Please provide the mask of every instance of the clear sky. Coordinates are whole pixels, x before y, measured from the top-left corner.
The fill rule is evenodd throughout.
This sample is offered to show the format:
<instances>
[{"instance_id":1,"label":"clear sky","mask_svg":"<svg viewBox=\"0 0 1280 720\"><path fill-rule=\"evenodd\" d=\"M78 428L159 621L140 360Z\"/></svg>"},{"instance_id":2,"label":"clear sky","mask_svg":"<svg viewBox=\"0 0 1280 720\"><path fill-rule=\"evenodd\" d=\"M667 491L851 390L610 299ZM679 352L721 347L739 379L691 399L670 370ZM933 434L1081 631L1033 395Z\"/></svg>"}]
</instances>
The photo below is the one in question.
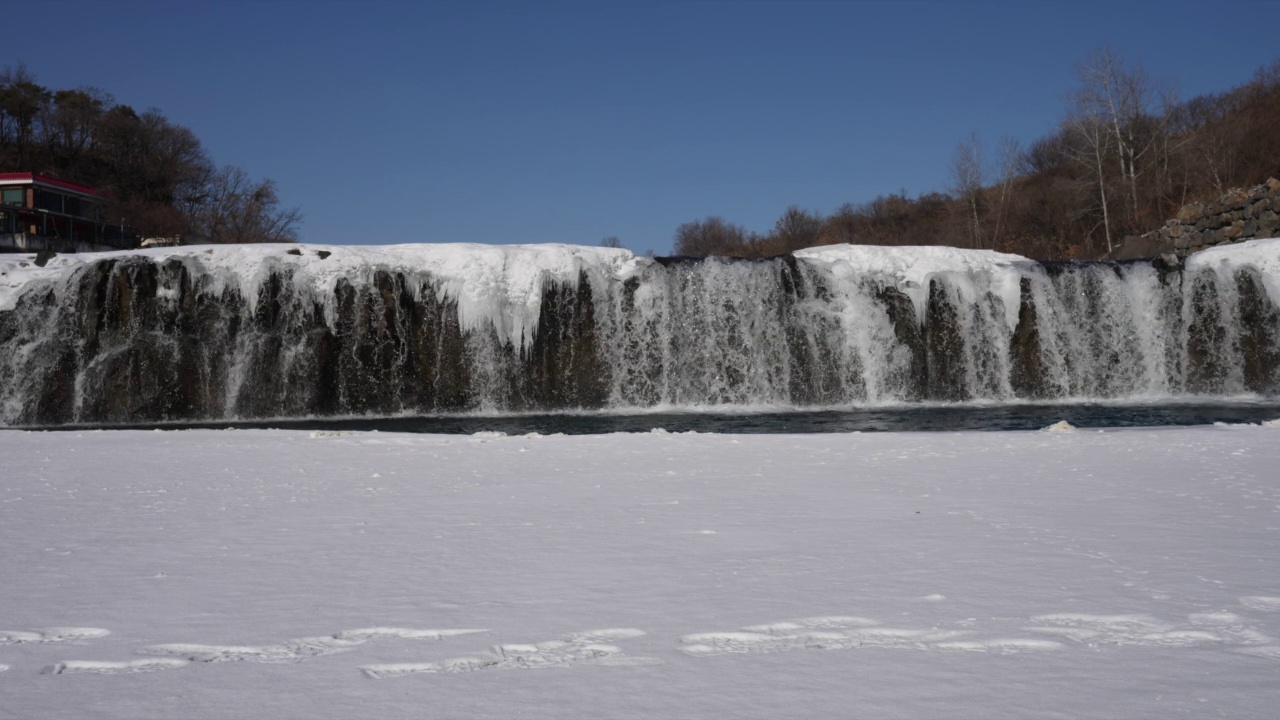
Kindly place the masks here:
<instances>
[{"instance_id":1,"label":"clear sky","mask_svg":"<svg viewBox=\"0 0 1280 720\"><path fill-rule=\"evenodd\" d=\"M1077 63L1104 44L1189 96L1236 86L1280 56L1280 2L701 2L183 2L0 0L6 30L0 66L24 61L42 84L55 89L94 85L138 109L153 107L194 130L214 159L278 181L283 203L302 207L302 240L317 243L469 242L562 242L593 244L612 234L633 250L667 253L678 224L714 214L763 233L790 203L825 213L890 192L945 190L955 146L976 131L991 149L1006 135L1027 143L1047 133L1061 119Z\"/></svg>"}]
</instances>

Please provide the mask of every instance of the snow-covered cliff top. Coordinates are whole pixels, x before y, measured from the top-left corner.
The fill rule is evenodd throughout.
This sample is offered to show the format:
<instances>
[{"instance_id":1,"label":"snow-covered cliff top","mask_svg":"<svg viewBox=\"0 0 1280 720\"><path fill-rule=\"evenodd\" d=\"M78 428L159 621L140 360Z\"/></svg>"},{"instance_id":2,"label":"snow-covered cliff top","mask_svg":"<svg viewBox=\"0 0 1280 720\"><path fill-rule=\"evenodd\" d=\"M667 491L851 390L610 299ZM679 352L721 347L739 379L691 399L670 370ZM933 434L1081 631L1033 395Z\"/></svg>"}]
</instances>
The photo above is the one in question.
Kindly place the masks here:
<instances>
[{"instance_id":1,"label":"snow-covered cliff top","mask_svg":"<svg viewBox=\"0 0 1280 720\"><path fill-rule=\"evenodd\" d=\"M530 339L540 306L545 281L575 285L584 269L624 279L652 261L634 256L629 250L557 244L526 245L412 244L377 246L334 246L279 244L172 247L56 256L43 268L35 266L32 255L0 256L0 311L13 309L19 295L34 284L59 281L85 263L114 258L144 257L159 261L177 258L225 282L237 283L250 303L256 298L256 288L272 268L296 268L295 281L322 293L330 291L340 277L356 279L378 270L430 274L439 291L458 302L459 320L466 328L492 318L506 318L508 325L497 329L503 337Z\"/></svg>"},{"instance_id":2,"label":"snow-covered cliff top","mask_svg":"<svg viewBox=\"0 0 1280 720\"><path fill-rule=\"evenodd\" d=\"M191 246L57 256L39 268L30 254L0 255L0 311L12 309L22 291L46 283L55 284L85 264L109 258L146 257L158 261L176 258L225 282L236 282L252 303L257 285L271 268L295 268L294 280L319 292L329 292L340 277L359 278L380 269L430 274L439 291L458 302L460 322L466 327L505 317L499 335L518 341L531 339L546 281L575 285L583 271L601 279L626 280L654 262L623 249L557 244L525 245L421 244L350 246L289 245ZM936 246L898 247L838 245L799 250L794 255L813 265L825 266L835 277L876 276L906 293L921 310L932 274L988 274L992 289L1002 296L1010 322L1016 322L1019 270L1033 263L1020 255ZM1271 296L1280 298L1280 243L1280 239L1251 241L1204 251L1189 258L1187 267L1226 269L1250 264L1263 272Z\"/></svg>"}]
</instances>

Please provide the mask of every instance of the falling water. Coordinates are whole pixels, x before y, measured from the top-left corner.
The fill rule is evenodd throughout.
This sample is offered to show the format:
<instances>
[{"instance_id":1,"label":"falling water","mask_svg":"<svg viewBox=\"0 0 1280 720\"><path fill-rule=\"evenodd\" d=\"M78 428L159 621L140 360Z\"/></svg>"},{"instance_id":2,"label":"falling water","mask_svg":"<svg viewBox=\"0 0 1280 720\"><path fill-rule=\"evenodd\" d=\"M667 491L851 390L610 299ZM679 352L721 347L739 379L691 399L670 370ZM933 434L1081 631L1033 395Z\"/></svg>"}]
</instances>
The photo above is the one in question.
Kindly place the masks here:
<instances>
[{"instance_id":1,"label":"falling water","mask_svg":"<svg viewBox=\"0 0 1280 720\"><path fill-rule=\"evenodd\" d=\"M1261 241L1176 269L1147 262L1044 264L998 253L930 248L822 248L768 260L645 260L621 250L564 247L398 246L388 249L280 247L197 249L61 257L38 271L13 257L1 263L0 326L0 422L11 425L413 414L463 411L723 407L844 407L917 402L1124 399L1280 394L1280 313L1277 309L1279 242Z\"/></svg>"}]
</instances>

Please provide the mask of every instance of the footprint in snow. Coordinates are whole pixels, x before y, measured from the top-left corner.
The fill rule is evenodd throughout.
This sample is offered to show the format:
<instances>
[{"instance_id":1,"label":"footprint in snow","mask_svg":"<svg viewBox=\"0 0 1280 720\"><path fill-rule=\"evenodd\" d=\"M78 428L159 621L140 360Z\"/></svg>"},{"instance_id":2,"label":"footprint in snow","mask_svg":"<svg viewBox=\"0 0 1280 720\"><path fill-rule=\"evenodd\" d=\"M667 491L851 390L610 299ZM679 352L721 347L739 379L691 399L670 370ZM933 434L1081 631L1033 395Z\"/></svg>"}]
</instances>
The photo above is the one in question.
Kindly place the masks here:
<instances>
[{"instance_id":1,"label":"footprint in snow","mask_svg":"<svg viewBox=\"0 0 1280 720\"><path fill-rule=\"evenodd\" d=\"M1031 619L1039 625L1023 629L1031 632L1056 635L1069 640L1094 647L1102 645L1119 645L1161 647L1181 647L1219 645L1232 652L1273 660L1280 660L1280 642L1253 626L1248 618L1228 611L1189 614L1185 623L1171 623L1146 615L1102 615L1063 613L1037 616ZM1280 598L1269 596L1246 596L1238 599L1243 607L1266 612L1280 612Z\"/></svg>"},{"instance_id":2,"label":"footprint in snow","mask_svg":"<svg viewBox=\"0 0 1280 720\"><path fill-rule=\"evenodd\" d=\"M737 653L767 653L803 650L841 650L870 647L933 650L946 650L1006 653L1059 648L1061 643L1027 638L961 639L973 634L969 631L890 628L880 626L879 621L857 616L820 616L747 627L738 631L699 633L684 636L681 640L684 644L683 653L694 656L710 656Z\"/></svg>"},{"instance_id":3,"label":"footprint in snow","mask_svg":"<svg viewBox=\"0 0 1280 720\"><path fill-rule=\"evenodd\" d=\"M1247 596L1239 598L1240 603L1249 608L1266 612L1280 612L1280 597L1268 596Z\"/></svg>"},{"instance_id":4,"label":"footprint in snow","mask_svg":"<svg viewBox=\"0 0 1280 720\"><path fill-rule=\"evenodd\" d=\"M291 639L279 644L258 646L233 646L194 644L168 644L145 647L139 650L140 654L179 658L184 661L208 663L226 662L295 663L310 658L342 652L361 644L363 641L348 641L330 636Z\"/></svg>"},{"instance_id":5,"label":"footprint in snow","mask_svg":"<svg viewBox=\"0 0 1280 720\"><path fill-rule=\"evenodd\" d=\"M1093 646L1105 644L1149 646L1183 646L1221 642L1222 638L1217 634L1204 630L1179 628L1146 615L1104 615L1064 613L1035 616L1031 619L1038 625L1023 628L1029 632L1053 635Z\"/></svg>"},{"instance_id":6,"label":"footprint in snow","mask_svg":"<svg viewBox=\"0 0 1280 720\"><path fill-rule=\"evenodd\" d=\"M1234 649L1234 652L1276 661L1280 661L1280 646L1259 646Z\"/></svg>"},{"instance_id":7,"label":"footprint in snow","mask_svg":"<svg viewBox=\"0 0 1280 720\"><path fill-rule=\"evenodd\" d=\"M1064 613L1036 616L1031 619L1038 624L1024 629L1030 632L1054 635L1089 646L1116 645L1159 647L1183 647L1214 644L1229 644L1250 646L1273 643L1274 639L1250 627L1245 618L1230 612L1192 613L1185 623L1170 623L1142 614L1106 615Z\"/></svg>"},{"instance_id":8,"label":"footprint in snow","mask_svg":"<svg viewBox=\"0 0 1280 720\"><path fill-rule=\"evenodd\" d=\"M1263 645L1276 642L1275 639L1251 627L1246 619L1234 613L1224 611L1211 613L1197 613L1189 615L1188 619L1191 624L1219 635L1227 642L1244 645Z\"/></svg>"},{"instance_id":9,"label":"footprint in snow","mask_svg":"<svg viewBox=\"0 0 1280 720\"><path fill-rule=\"evenodd\" d=\"M182 668L193 663L237 662L276 663L296 663L306 659L346 651L370 641L389 638L417 640L437 640L454 636L485 632L479 629L419 629L388 627L371 627L344 631L325 636L291 639L275 645L251 646L234 646L195 644L170 644L149 646L138 650L140 654L154 656L144 659L114 662L86 661L66 661L44 668L45 674L130 674Z\"/></svg>"},{"instance_id":10,"label":"footprint in snow","mask_svg":"<svg viewBox=\"0 0 1280 720\"><path fill-rule=\"evenodd\" d=\"M448 637L487 632L483 629L419 629L388 627L371 627L338 632L332 635L291 639L278 644L258 646L233 646L194 644L170 644L149 646L138 650L141 654L182 658L187 661L208 663L221 662L294 663L307 659L346 651L373 640L392 638L416 640L438 640Z\"/></svg>"},{"instance_id":11,"label":"footprint in snow","mask_svg":"<svg viewBox=\"0 0 1280 720\"><path fill-rule=\"evenodd\" d=\"M167 658L153 658L130 661L116 662L82 661L69 661L57 663L44 669L43 674L101 674L108 675L144 673L181 668L187 665L188 661L179 659Z\"/></svg>"},{"instance_id":12,"label":"footprint in snow","mask_svg":"<svg viewBox=\"0 0 1280 720\"><path fill-rule=\"evenodd\" d=\"M494 669L532 669L561 668L579 664L627 666L661 664L661 659L647 657L627 656L613 643L642 636L644 632L636 629L621 628L586 631L570 634L560 639L531 644L508 644L498 645L484 653L432 663L407 663L370 665L359 668L368 678L382 679L414 674L462 673Z\"/></svg>"},{"instance_id":13,"label":"footprint in snow","mask_svg":"<svg viewBox=\"0 0 1280 720\"><path fill-rule=\"evenodd\" d=\"M102 638L110 634L109 630L94 628L66 627L55 627L29 631L6 631L0 630L0 645L75 642Z\"/></svg>"}]
</instances>

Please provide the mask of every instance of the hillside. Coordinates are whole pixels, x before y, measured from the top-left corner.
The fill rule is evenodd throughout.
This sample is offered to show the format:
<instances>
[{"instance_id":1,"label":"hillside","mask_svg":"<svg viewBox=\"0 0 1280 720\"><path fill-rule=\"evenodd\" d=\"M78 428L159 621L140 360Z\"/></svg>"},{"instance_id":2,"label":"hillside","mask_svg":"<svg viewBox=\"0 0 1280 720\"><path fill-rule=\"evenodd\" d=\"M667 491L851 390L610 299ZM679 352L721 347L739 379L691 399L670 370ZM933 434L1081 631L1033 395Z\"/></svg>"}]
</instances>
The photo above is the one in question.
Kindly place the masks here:
<instances>
[{"instance_id":1,"label":"hillside","mask_svg":"<svg viewBox=\"0 0 1280 720\"><path fill-rule=\"evenodd\" d=\"M889 193L862 205L846 204L828 216L791 206L768 233L756 234L717 216L684 224L676 232L673 252L678 255L770 256L817 245L844 243L883 245L943 245L1001 250L1044 260L1114 257L1125 238L1155 231L1184 208L1229 203L1235 188L1256 186L1280 174L1280 61L1257 71L1252 80L1229 91L1183 100L1111 51L1102 50L1079 65L1077 87L1058 126L1025 148L1007 139L994 154L986 151L977 135L959 145L952 163L952 185L948 190L914 197Z\"/></svg>"},{"instance_id":2,"label":"hillside","mask_svg":"<svg viewBox=\"0 0 1280 720\"><path fill-rule=\"evenodd\" d=\"M52 89L40 85L25 65L0 69L0 171L33 172L105 191L112 199L103 216L132 228L143 237L176 237L213 243L295 242L302 217L298 209L280 207L275 183L271 179L255 180L244 170L233 165L217 166L192 130L171 121L155 107L139 112L100 88Z\"/></svg>"}]
</instances>

